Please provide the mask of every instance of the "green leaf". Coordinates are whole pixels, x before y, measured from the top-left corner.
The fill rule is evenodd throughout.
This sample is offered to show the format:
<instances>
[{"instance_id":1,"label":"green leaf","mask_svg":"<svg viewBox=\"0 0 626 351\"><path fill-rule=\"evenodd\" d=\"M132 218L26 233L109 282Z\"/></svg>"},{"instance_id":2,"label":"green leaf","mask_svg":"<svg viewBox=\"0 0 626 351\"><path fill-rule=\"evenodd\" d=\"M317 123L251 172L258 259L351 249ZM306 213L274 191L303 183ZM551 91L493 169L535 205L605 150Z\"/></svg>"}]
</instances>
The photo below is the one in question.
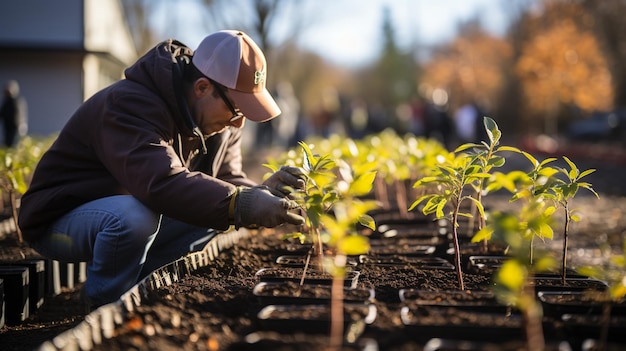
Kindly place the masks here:
<instances>
[{"instance_id":1,"label":"green leaf","mask_svg":"<svg viewBox=\"0 0 626 351\"><path fill-rule=\"evenodd\" d=\"M304 152L303 163L303 168L307 171L309 172L313 170L314 157L310 148L308 144L302 141L298 142L299 146L300 145Z\"/></svg>"},{"instance_id":2,"label":"green leaf","mask_svg":"<svg viewBox=\"0 0 626 351\"><path fill-rule=\"evenodd\" d=\"M444 208L447 202L445 199L440 199L439 203L437 204L436 211L436 217L440 219L445 217L444 210Z\"/></svg>"},{"instance_id":3,"label":"green leaf","mask_svg":"<svg viewBox=\"0 0 626 351\"><path fill-rule=\"evenodd\" d=\"M365 214L360 216L359 215L358 221L360 224L370 229L375 230L376 230L376 225L375 220L370 216Z\"/></svg>"},{"instance_id":4,"label":"green leaf","mask_svg":"<svg viewBox=\"0 0 626 351\"><path fill-rule=\"evenodd\" d=\"M292 232L294 233L289 233L282 236L282 240L293 239L298 239L302 245L303 244L306 242L307 236L304 234L300 232Z\"/></svg>"},{"instance_id":5,"label":"green leaf","mask_svg":"<svg viewBox=\"0 0 626 351\"><path fill-rule=\"evenodd\" d=\"M506 260L503 264L499 271L497 273L497 280L503 285L509 289L515 291L521 291L522 288L527 275L527 271L525 267L516 260Z\"/></svg>"},{"instance_id":6,"label":"green leaf","mask_svg":"<svg viewBox=\"0 0 626 351\"><path fill-rule=\"evenodd\" d=\"M359 235L349 235L344 237L339 241L338 246L338 250L343 253L347 255L358 255L368 253L370 246L367 238L363 236Z\"/></svg>"},{"instance_id":7,"label":"green leaf","mask_svg":"<svg viewBox=\"0 0 626 351\"><path fill-rule=\"evenodd\" d=\"M411 211L422 202L425 200L435 196L437 195L431 194L427 194L429 195L424 195L415 200L408 210Z\"/></svg>"},{"instance_id":8,"label":"green leaf","mask_svg":"<svg viewBox=\"0 0 626 351\"><path fill-rule=\"evenodd\" d=\"M553 229L547 224L543 223L541 224L540 225L540 237L544 238L553 239Z\"/></svg>"},{"instance_id":9,"label":"green leaf","mask_svg":"<svg viewBox=\"0 0 626 351\"><path fill-rule=\"evenodd\" d=\"M537 168L542 168L547 164L553 162L557 160L557 158L547 158L542 161Z\"/></svg>"},{"instance_id":10,"label":"green leaf","mask_svg":"<svg viewBox=\"0 0 626 351\"><path fill-rule=\"evenodd\" d=\"M556 207L554 206L549 206L544 210L543 214L546 216L552 216L556 211Z\"/></svg>"},{"instance_id":11,"label":"green leaf","mask_svg":"<svg viewBox=\"0 0 626 351\"><path fill-rule=\"evenodd\" d=\"M438 178L433 176L426 176L428 177L424 177L418 180L414 183L413 187L416 188L422 185L430 183L434 183L438 181Z\"/></svg>"},{"instance_id":12,"label":"green leaf","mask_svg":"<svg viewBox=\"0 0 626 351\"><path fill-rule=\"evenodd\" d=\"M587 266L583 266L576 269L576 271L580 274L585 276L594 278L598 278L598 270L594 267Z\"/></svg>"},{"instance_id":13,"label":"green leaf","mask_svg":"<svg viewBox=\"0 0 626 351\"><path fill-rule=\"evenodd\" d=\"M490 240L494 231L491 227L485 227L480 230L472 237L471 242L474 243L480 242L486 240Z\"/></svg>"},{"instance_id":14,"label":"green leaf","mask_svg":"<svg viewBox=\"0 0 626 351\"><path fill-rule=\"evenodd\" d=\"M496 167L500 167L504 165L505 163L505 158L500 156L493 156L492 158L488 160L487 165L489 166Z\"/></svg>"},{"instance_id":15,"label":"green leaf","mask_svg":"<svg viewBox=\"0 0 626 351\"><path fill-rule=\"evenodd\" d=\"M473 197L469 196L466 198L468 199L474 203L479 212L481 218L485 218L485 211L482 203Z\"/></svg>"},{"instance_id":16,"label":"green leaf","mask_svg":"<svg viewBox=\"0 0 626 351\"><path fill-rule=\"evenodd\" d=\"M500 172L494 172L493 182L499 185L507 190L512 193L515 191L515 184L511 177L507 174L506 175Z\"/></svg>"},{"instance_id":17,"label":"green leaf","mask_svg":"<svg viewBox=\"0 0 626 351\"><path fill-rule=\"evenodd\" d=\"M537 167L539 164L538 160L530 154L528 152L522 151L522 154L530 161L534 168L538 168Z\"/></svg>"},{"instance_id":18,"label":"green leaf","mask_svg":"<svg viewBox=\"0 0 626 351\"><path fill-rule=\"evenodd\" d=\"M494 120L490 118L485 116L483 122L486 131L490 141L491 145L497 145L500 139L501 135L501 133L495 121Z\"/></svg>"},{"instance_id":19,"label":"green leaf","mask_svg":"<svg viewBox=\"0 0 626 351\"><path fill-rule=\"evenodd\" d=\"M480 148L483 146L480 144L470 143L466 143L461 145L454 150L454 153L458 153L471 148Z\"/></svg>"},{"instance_id":20,"label":"green leaf","mask_svg":"<svg viewBox=\"0 0 626 351\"><path fill-rule=\"evenodd\" d=\"M590 174L595 172L597 170L595 169L590 169L586 170L580 173L580 174L577 179L580 179Z\"/></svg>"},{"instance_id":21,"label":"green leaf","mask_svg":"<svg viewBox=\"0 0 626 351\"><path fill-rule=\"evenodd\" d=\"M515 147L507 146L500 146L494 151L498 152L503 151L507 151L519 153L525 153L519 149ZM534 157L531 156L531 162L533 161ZM533 164L535 163L534 161Z\"/></svg>"},{"instance_id":22,"label":"green leaf","mask_svg":"<svg viewBox=\"0 0 626 351\"><path fill-rule=\"evenodd\" d=\"M553 270L555 267L555 263L554 261L551 257L545 256L537 259L534 263L534 267L537 272L545 272Z\"/></svg>"},{"instance_id":23,"label":"green leaf","mask_svg":"<svg viewBox=\"0 0 626 351\"><path fill-rule=\"evenodd\" d=\"M569 178L573 180L577 179L579 172L578 168L576 166L568 157L564 156L563 155L563 159L567 162L570 167L570 171L568 173Z\"/></svg>"},{"instance_id":24,"label":"green leaf","mask_svg":"<svg viewBox=\"0 0 626 351\"><path fill-rule=\"evenodd\" d=\"M376 171L371 171L373 172L368 172L357 177L350 185L349 191L351 195L359 197L359 196L363 196L369 194L372 189L373 183L376 176Z\"/></svg>"},{"instance_id":25,"label":"green leaf","mask_svg":"<svg viewBox=\"0 0 626 351\"><path fill-rule=\"evenodd\" d=\"M269 164L263 164L264 167L268 168L274 173L278 171L279 169L280 168L275 165Z\"/></svg>"}]
</instances>

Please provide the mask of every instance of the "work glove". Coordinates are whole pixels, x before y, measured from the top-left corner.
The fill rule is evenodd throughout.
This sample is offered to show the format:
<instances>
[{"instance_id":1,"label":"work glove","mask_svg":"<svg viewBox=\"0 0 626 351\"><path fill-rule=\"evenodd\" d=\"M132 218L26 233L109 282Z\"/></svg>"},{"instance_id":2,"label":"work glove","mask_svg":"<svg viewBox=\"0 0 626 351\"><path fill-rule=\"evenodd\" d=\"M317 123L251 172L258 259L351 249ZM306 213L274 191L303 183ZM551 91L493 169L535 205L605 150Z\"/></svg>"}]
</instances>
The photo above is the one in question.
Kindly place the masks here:
<instances>
[{"instance_id":1,"label":"work glove","mask_svg":"<svg viewBox=\"0 0 626 351\"><path fill-rule=\"evenodd\" d=\"M288 211L299 208L298 204L294 201L289 199L273 195L266 186L256 186L254 187L240 187L236 195L234 215L234 222L236 229L243 227L251 228L264 227L271 228L286 223L297 225L302 225L305 221L303 217L294 213Z\"/></svg>"},{"instance_id":2,"label":"work glove","mask_svg":"<svg viewBox=\"0 0 626 351\"><path fill-rule=\"evenodd\" d=\"M266 180L262 184L268 187L272 194L282 197L290 196L289 195L293 189L304 189L305 185L304 179L305 175L304 170L298 167L288 166L282 166L278 171L273 174Z\"/></svg>"}]
</instances>

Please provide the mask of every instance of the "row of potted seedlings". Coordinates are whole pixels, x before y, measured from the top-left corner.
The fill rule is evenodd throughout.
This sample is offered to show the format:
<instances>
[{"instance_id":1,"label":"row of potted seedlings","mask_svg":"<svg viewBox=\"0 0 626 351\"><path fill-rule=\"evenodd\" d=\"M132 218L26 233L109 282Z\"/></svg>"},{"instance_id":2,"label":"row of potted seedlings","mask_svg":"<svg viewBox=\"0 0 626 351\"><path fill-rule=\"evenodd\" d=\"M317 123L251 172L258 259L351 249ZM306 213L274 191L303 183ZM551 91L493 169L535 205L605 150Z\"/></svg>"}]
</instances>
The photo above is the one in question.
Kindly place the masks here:
<instances>
[{"instance_id":1,"label":"row of potted seedlings","mask_svg":"<svg viewBox=\"0 0 626 351\"><path fill-rule=\"evenodd\" d=\"M409 136L400 137L388 131L359 140L333 137L305 142L266 163L272 172L285 165L303 167L306 188L292 193L306 219L304 227L284 231L281 246L271 248L272 264L257 269L252 294L258 303L254 312L256 327L285 335L293 331L325 336L323 343L328 350L357 350L400 349L406 341L426 350L477 350L486 348L548 350L603 348L607 345L625 345L623 332L626 253L614 256L603 266L572 269L567 266L567 242L565 238L561 257L549 251L543 242L552 239L557 228L566 239L570 222L579 219L570 204L580 188L596 194L584 178L594 170L579 171L572 161L564 157L565 167L552 166L557 159L536 160L532 155L513 147L500 145L501 134L494 120L485 117L484 124L489 140L479 144L464 144L451 153L436 141ZM484 198L496 192L510 192L512 201L519 204L515 212L486 208ZM509 154L521 155L530 162L530 170L501 171ZM378 321L384 317L398 321L400 332L389 331L390 336L382 341ZM278 349L289 342L289 338L273 338L269 347ZM563 223L556 220L558 212L563 213ZM258 341L249 347L260 347Z\"/></svg>"},{"instance_id":2,"label":"row of potted seedlings","mask_svg":"<svg viewBox=\"0 0 626 351\"><path fill-rule=\"evenodd\" d=\"M520 340L533 350L562 347L564 342L576 347L593 344L602 349L607 342L624 343L620 330L625 293L624 255L611 258L611 267L583 267L578 271L568 268L566 259L570 223L580 219L572 208L572 200L581 188L599 196L583 178L595 170L580 171L570 159L562 157L567 167L552 166L555 158L540 161L531 155L514 147L500 145L501 133L495 121L485 116L484 124L489 140L478 144L465 144L450 153L429 140L403 139L386 132L360 142L349 140L320 142L318 151L327 152L320 160L340 159L351 165L352 174L345 178L346 168L335 173L340 179L322 197L337 190L344 178L351 179L355 171L377 169L374 191L356 195L361 198L373 195L380 207L367 210L370 224L354 234L368 238L369 248L355 259L359 267L406 265L441 271L454 270L458 286L407 286L397 291L402 304L401 319L406 328L416 330L416 336L426 342L434 337L446 339L452 334L456 340L438 340L442 345L457 342L484 342L486 330L492 341ZM510 191L512 200L521 204L515 212L487 211L481 198L497 191ZM530 163L530 171L514 170L507 173L498 171L505 164L507 152L523 155ZM561 256L556 258L537 242L553 239L555 228L562 228L563 246ZM302 143L306 156L303 164L294 163L293 154L280 162L304 166L311 173L315 158L309 145ZM326 208L307 207L309 217L332 211L337 215L332 203ZM359 277L342 258L341 276L354 272L353 280ZM563 211L564 223L556 223L555 212ZM406 185L412 179L418 179L410 190ZM348 227L342 227L343 235L350 232ZM472 274L472 282L466 283L467 275Z\"/></svg>"}]
</instances>

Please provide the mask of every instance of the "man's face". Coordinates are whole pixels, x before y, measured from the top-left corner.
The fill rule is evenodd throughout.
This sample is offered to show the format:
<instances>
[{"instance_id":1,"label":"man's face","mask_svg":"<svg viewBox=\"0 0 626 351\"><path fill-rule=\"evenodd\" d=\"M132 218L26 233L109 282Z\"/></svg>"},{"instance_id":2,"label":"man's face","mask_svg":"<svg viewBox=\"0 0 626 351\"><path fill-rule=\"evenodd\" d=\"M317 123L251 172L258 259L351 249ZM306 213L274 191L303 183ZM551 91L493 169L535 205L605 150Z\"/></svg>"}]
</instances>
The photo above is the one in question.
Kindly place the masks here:
<instances>
[{"instance_id":1,"label":"man's face","mask_svg":"<svg viewBox=\"0 0 626 351\"><path fill-rule=\"evenodd\" d=\"M245 119L234 103L228 96L226 88L222 87L206 78L199 78L194 85L193 97L190 106L191 112L199 128L205 136L211 136L223 132L227 127L232 126L238 128L242 128L245 123Z\"/></svg>"}]
</instances>

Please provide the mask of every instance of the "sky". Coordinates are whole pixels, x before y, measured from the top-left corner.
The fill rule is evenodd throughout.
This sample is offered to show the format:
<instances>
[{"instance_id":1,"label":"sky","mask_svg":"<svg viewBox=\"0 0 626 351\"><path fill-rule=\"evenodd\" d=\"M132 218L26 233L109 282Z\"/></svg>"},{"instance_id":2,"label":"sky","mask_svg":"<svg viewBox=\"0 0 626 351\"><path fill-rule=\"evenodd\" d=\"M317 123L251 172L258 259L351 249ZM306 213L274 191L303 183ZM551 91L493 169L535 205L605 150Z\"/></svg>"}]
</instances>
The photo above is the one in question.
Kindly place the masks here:
<instances>
[{"instance_id":1,"label":"sky","mask_svg":"<svg viewBox=\"0 0 626 351\"><path fill-rule=\"evenodd\" d=\"M328 1L333 11L329 11L321 25L306 31L299 44L319 53L333 62L346 65L367 63L378 55L382 41L383 8L388 6L398 44L404 49L409 49L418 45L427 47L437 43L451 40L456 34L459 21L474 18L479 12L482 25L489 31L499 35L503 34L506 28L506 20L498 0L344 0Z\"/></svg>"},{"instance_id":2,"label":"sky","mask_svg":"<svg viewBox=\"0 0 626 351\"><path fill-rule=\"evenodd\" d=\"M376 58L382 43L383 8L388 7L392 19L397 42L401 49L427 48L437 43L449 41L456 35L458 22L474 18L478 15L484 28L496 35L503 35L506 29L507 19L503 6L511 4L507 1L495 0L299 0L302 6L306 6L306 16L303 20L310 24L303 29L297 45L316 53L333 63L345 66L357 66L367 64ZM200 21L201 11L196 10L198 0L179 0L176 4L176 10L184 15L184 21L178 20L178 25L163 30L168 32L169 36L174 36L191 47L195 47L206 33L197 30L198 26L188 24ZM162 23L171 18L171 6L163 6L162 10L156 14L157 21ZM285 24L272 33L276 38L285 38L290 34L289 25Z\"/></svg>"}]
</instances>

